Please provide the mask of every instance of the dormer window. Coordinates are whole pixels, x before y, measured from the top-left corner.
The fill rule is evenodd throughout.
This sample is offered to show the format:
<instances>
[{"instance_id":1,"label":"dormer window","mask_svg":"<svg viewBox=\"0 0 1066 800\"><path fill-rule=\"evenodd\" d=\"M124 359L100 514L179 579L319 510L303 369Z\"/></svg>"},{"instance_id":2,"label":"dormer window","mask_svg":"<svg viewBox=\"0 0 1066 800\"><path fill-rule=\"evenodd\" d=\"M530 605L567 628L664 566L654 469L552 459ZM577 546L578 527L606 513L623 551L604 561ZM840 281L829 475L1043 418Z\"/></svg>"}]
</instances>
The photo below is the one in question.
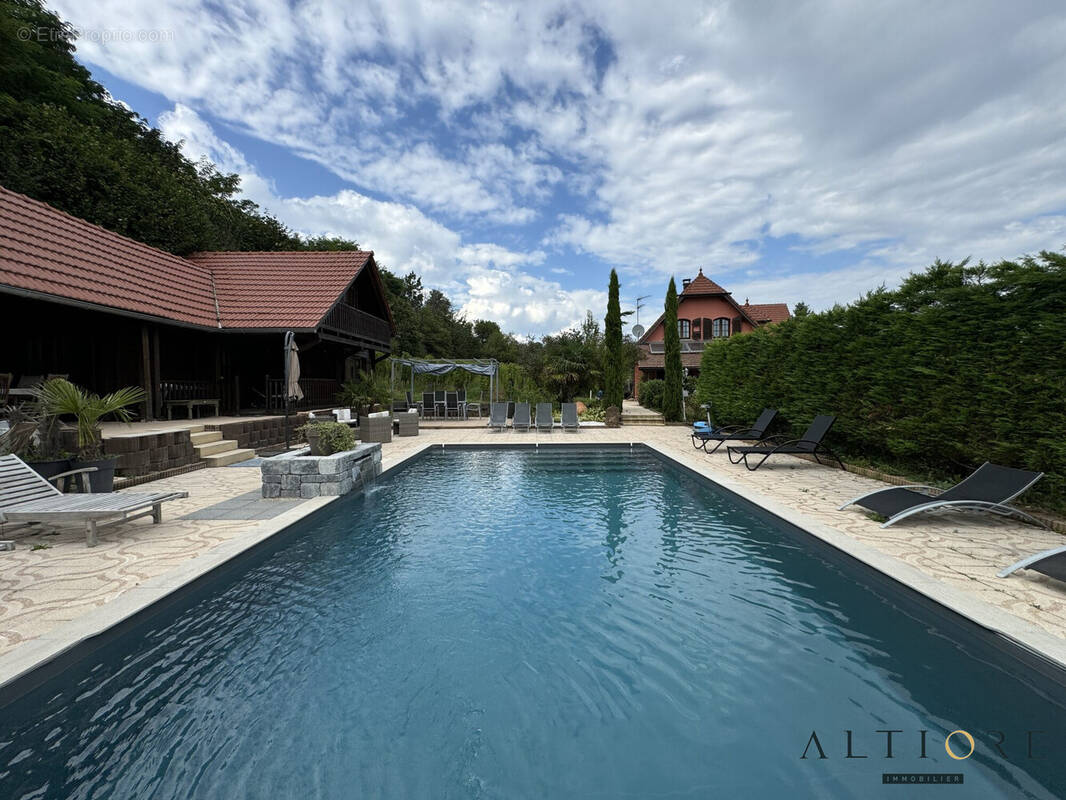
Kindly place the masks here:
<instances>
[{"instance_id":1,"label":"dormer window","mask_svg":"<svg viewBox=\"0 0 1066 800\"><path fill-rule=\"evenodd\" d=\"M691 327L690 320L684 319L678 319L678 334L681 339L691 339Z\"/></svg>"}]
</instances>

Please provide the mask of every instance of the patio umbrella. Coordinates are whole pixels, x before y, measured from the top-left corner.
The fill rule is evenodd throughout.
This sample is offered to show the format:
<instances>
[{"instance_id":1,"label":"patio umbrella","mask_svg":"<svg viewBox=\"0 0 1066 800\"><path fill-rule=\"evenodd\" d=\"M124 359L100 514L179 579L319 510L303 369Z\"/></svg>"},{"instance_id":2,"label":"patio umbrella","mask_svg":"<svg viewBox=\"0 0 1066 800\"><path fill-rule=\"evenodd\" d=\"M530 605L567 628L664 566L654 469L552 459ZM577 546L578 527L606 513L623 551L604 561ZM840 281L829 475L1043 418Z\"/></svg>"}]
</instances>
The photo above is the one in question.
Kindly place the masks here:
<instances>
[{"instance_id":1,"label":"patio umbrella","mask_svg":"<svg viewBox=\"0 0 1066 800\"><path fill-rule=\"evenodd\" d=\"M290 405L292 399L300 400L304 396L301 387L299 386L300 368L298 353L298 348L295 343L295 337L293 331L286 331L284 339L285 376L285 404L284 408L285 416L285 446L287 451L291 445L289 425Z\"/></svg>"},{"instance_id":2,"label":"patio umbrella","mask_svg":"<svg viewBox=\"0 0 1066 800\"><path fill-rule=\"evenodd\" d=\"M294 332L288 331L285 336L286 382L286 398L300 400L304 395L299 384L300 373L299 350L295 343Z\"/></svg>"}]
</instances>

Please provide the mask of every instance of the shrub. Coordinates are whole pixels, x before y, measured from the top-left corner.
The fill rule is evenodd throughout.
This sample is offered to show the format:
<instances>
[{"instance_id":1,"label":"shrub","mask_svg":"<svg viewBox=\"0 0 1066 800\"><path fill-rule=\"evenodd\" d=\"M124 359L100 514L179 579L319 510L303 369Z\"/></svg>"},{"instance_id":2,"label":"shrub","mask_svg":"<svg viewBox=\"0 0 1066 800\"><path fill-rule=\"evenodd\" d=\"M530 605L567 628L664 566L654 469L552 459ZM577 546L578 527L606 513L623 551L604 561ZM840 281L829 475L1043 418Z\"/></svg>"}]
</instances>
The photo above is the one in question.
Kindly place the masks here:
<instances>
[{"instance_id":1,"label":"shrub","mask_svg":"<svg viewBox=\"0 0 1066 800\"><path fill-rule=\"evenodd\" d=\"M638 401L642 407L657 411L661 411L663 407L663 398L665 390L665 381L658 379L643 380L639 385L638 390Z\"/></svg>"},{"instance_id":2,"label":"shrub","mask_svg":"<svg viewBox=\"0 0 1066 800\"><path fill-rule=\"evenodd\" d=\"M310 422L298 429L297 433L309 438L318 437L318 449L326 455L353 449L356 441L354 433L349 425L339 422Z\"/></svg>"},{"instance_id":3,"label":"shrub","mask_svg":"<svg viewBox=\"0 0 1066 800\"><path fill-rule=\"evenodd\" d=\"M830 435L834 448L850 458L918 476L949 482L987 461L1048 473L1025 499L1066 510L1066 416L1063 412L1066 378L1066 255L1044 252L1038 257L988 266L937 262L926 271L909 276L897 291L876 290L857 302L707 344L702 359L696 402L712 402L716 424L751 424L764 406L777 408L793 433L799 435L814 414L835 413L839 420Z\"/></svg>"}]
</instances>

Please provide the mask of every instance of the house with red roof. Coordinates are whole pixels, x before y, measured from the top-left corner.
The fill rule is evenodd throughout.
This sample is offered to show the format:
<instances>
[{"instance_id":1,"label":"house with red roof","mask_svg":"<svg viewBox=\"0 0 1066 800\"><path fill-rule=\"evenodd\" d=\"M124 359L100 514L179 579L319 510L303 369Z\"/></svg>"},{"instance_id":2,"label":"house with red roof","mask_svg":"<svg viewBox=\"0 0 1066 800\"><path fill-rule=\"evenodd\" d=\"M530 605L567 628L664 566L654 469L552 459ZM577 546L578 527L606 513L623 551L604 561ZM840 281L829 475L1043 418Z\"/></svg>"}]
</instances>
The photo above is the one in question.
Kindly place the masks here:
<instances>
[{"instance_id":1,"label":"house with red roof","mask_svg":"<svg viewBox=\"0 0 1066 800\"><path fill-rule=\"evenodd\" d=\"M89 223L0 186L0 310L4 340L0 353L0 373L14 373L15 379L59 373L96 392L107 392L128 385L144 387L147 395L145 419L164 417L175 401L193 397L218 399L221 413L277 411L284 405L284 333L293 330L300 352L303 407L329 406L344 380L388 355L394 324L372 251L307 252L207 252L182 258Z\"/></svg>"},{"instance_id":2,"label":"house with red roof","mask_svg":"<svg viewBox=\"0 0 1066 800\"><path fill-rule=\"evenodd\" d=\"M682 365L690 376L698 376L704 346L711 341L751 331L758 327L788 319L791 315L786 303L750 304L747 299L740 305L729 292L703 274L702 268L694 279L682 279L682 290L678 297L678 331L681 342ZM642 379L661 379L665 377L664 329L662 314L638 340L643 355L634 370L634 397Z\"/></svg>"}]
</instances>

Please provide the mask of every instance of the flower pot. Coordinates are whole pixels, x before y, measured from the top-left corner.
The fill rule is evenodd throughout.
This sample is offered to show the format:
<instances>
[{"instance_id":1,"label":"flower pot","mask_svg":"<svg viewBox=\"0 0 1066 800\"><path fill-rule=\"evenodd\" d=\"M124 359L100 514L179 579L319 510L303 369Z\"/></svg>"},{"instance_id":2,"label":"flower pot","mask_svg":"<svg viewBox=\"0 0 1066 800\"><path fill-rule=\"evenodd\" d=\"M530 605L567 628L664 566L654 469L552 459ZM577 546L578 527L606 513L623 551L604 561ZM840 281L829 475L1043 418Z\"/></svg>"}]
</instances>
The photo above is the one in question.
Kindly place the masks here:
<instances>
[{"instance_id":1,"label":"flower pot","mask_svg":"<svg viewBox=\"0 0 1066 800\"><path fill-rule=\"evenodd\" d=\"M321 449L319 445L320 439L319 434L313 430L308 430L305 436L310 447L310 456L320 456L327 455Z\"/></svg>"},{"instance_id":2,"label":"flower pot","mask_svg":"<svg viewBox=\"0 0 1066 800\"><path fill-rule=\"evenodd\" d=\"M71 461L68 459L54 459L56 460L38 461L34 461L26 462L32 469L46 479L70 470Z\"/></svg>"},{"instance_id":3,"label":"flower pot","mask_svg":"<svg viewBox=\"0 0 1066 800\"><path fill-rule=\"evenodd\" d=\"M91 467L97 467L96 471L88 473L91 492L96 493L109 492L113 491L114 479L117 458L113 457L89 461L73 460L69 469L79 469Z\"/></svg>"}]
</instances>

